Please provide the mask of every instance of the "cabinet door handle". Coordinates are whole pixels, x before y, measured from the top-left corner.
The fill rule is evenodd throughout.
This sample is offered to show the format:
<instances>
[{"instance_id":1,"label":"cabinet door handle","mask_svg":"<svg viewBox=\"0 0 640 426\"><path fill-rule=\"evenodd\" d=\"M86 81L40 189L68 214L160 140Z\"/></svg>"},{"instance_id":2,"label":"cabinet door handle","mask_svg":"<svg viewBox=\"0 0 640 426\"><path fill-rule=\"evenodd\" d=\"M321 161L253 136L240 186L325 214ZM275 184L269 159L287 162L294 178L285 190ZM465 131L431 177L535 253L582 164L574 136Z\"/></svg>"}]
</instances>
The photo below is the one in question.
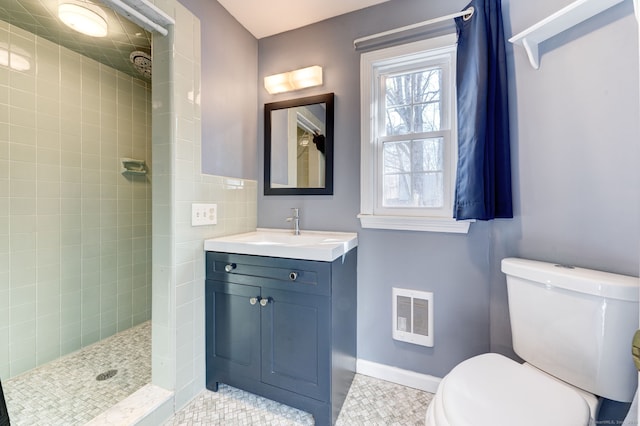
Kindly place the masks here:
<instances>
[{"instance_id":1,"label":"cabinet door handle","mask_svg":"<svg viewBox=\"0 0 640 426\"><path fill-rule=\"evenodd\" d=\"M289 278L291 281L295 281L297 279L298 275L298 273L294 271L293 271L289 273Z\"/></svg>"},{"instance_id":2,"label":"cabinet door handle","mask_svg":"<svg viewBox=\"0 0 640 426\"><path fill-rule=\"evenodd\" d=\"M249 299L249 303L252 305L254 305L258 302L258 298L256 297L252 297Z\"/></svg>"},{"instance_id":3,"label":"cabinet door handle","mask_svg":"<svg viewBox=\"0 0 640 426\"><path fill-rule=\"evenodd\" d=\"M235 263L232 263L225 265L225 271L228 273L232 271L236 268L236 264Z\"/></svg>"},{"instance_id":4,"label":"cabinet door handle","mask_svg":"<svg viewBox=\"0 0 640 426\"><path fill-rule=\"evenodd\" d=\"M261 298L260 300L260 304L263 308L264 307L270 302L270 299L268 298Z\"/></svg>"}]
</instances>

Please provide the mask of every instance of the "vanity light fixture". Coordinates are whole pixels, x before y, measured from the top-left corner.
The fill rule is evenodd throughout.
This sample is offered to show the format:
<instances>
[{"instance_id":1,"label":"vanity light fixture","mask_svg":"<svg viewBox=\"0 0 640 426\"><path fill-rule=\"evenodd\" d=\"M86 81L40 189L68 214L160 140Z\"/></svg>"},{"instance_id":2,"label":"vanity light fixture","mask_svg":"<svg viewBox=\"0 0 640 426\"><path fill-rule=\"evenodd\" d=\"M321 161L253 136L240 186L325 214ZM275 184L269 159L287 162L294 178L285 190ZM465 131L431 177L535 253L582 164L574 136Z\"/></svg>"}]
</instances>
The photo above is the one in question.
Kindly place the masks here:
<instances>
[{"instance_id":1,"label":"vanity light fixture","mask_svg":"<svg viewBox=\"0 0 640 426\"><path fill-rule=\"evenodd\" d=\"M273 94L280 93L323 85L323 72L322 67L318 65L292 71L274 75L268 76L264 78L264 85L269 94Z\"/></svg>"},{"instance_id":2,"label":"vanity light fixture","mask_svg":"<svg viewBox=\"0 0 640 426\"><path fill-rule=\"evenodd\" d=\"M107 23L103 12L101 15L102 10L98 6L92 7L88 4L81 4L70 2L72 3L61 3L58 7L58 16L63 23L78 32L93 37L106 37L108 30Z\"/></svg>"}]
</instances>

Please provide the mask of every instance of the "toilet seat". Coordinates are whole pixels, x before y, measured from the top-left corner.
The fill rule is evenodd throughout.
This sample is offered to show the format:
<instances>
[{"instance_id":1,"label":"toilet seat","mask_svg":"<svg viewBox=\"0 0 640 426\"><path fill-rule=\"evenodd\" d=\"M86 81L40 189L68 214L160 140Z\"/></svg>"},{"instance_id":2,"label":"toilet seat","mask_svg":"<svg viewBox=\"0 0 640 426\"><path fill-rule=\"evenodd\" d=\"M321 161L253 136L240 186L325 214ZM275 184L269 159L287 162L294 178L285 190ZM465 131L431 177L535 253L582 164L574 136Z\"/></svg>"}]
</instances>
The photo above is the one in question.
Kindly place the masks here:
<instances>
[{"instance_id":1,"label":"toilet seat","mask_svg":"<svg viewBox=\"0 0 640 426\"><path fill-rule=\"evenodd\" d=\"M590 409L585 399L567 385L563 385L539 372L500 355L490 353L477 356L463 362L454 368L441 382L427 413L427 426L547 426L588 425L590 420Z\"/></svg>"}]
</instances>

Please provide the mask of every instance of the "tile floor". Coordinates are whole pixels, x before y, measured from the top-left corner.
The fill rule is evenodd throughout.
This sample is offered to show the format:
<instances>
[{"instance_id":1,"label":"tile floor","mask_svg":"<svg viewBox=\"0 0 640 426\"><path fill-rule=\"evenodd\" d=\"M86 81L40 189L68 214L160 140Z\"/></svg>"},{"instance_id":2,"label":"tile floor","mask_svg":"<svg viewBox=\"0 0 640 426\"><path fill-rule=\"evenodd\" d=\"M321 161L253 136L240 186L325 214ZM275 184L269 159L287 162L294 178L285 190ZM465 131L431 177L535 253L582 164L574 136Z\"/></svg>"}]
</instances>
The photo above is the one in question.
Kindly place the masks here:
<instances>
[{"instance_id":1,"label":"tile floor","mask_svg":"<svg viewBox=\"0 0 640 426\"><path fill-rule=\"evenodd\" d=\"M62 426L82 425L151 381L151 323L147 322L19 376L3 382L8 409L13 426L33 425ZM313 418L310 414L226 385L221 385L218 393L204 391L188 405L167 422L165 426L189 425L278 426L299 426L314 425ZM423 425L426 409L432 398L432 394L362 375L356 375L337 421L337 426L394 426ZM103 381L96 381L97 376L112 369L118 369L117 375Z\"/></svg>"},{"instance_id":2,"label":"tile floor","mask_svg":"<svg viewBox=\"0 0 640 426\"><path fill-rule=\"evenodd\" d=\"M220 425L249 426L261 425L278 426L314 426L313 418L310 414L222 384L218 392L204 391L187 406L176 414L165 426L187 425L191 426ZM356 375L335 426L397 426L424 425L426 409L433 396L429 393L361 375Z\"/></svg>"},{"instance_id":3,"label":"tile floor","mask_svg":"<svg viewBox=\"0 0 640 426\"><path fill-rule=\"evenodd\" d=\"M149 321L110 337L86 348L6 381L2 383L12 426L30 426L34 425L61 426L82 425L131 394L151 380L151 323ZM117 374L109 379L101 381L96 380L97 375L117 368Z\"/></svg>"}]
</instances>

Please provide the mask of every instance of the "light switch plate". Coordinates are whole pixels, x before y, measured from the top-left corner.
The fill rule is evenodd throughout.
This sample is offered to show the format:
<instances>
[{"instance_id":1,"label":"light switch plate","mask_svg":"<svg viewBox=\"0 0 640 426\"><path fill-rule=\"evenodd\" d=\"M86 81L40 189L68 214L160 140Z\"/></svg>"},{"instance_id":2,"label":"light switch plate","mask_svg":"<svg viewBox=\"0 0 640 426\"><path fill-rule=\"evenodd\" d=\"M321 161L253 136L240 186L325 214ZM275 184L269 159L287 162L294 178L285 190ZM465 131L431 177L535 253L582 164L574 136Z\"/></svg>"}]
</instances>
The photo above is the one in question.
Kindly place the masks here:
<instances>
[{"instance_id":1,"label":"light switch plate","mask_svg":"<svg viewBox=\"0 0 640 426\"><path fill-rule=\"evenodd\" d=\"M192 226L198 226L213 225L217 224L217 204L212 204L192 203Z\"/></svg>"}]
</instances>

